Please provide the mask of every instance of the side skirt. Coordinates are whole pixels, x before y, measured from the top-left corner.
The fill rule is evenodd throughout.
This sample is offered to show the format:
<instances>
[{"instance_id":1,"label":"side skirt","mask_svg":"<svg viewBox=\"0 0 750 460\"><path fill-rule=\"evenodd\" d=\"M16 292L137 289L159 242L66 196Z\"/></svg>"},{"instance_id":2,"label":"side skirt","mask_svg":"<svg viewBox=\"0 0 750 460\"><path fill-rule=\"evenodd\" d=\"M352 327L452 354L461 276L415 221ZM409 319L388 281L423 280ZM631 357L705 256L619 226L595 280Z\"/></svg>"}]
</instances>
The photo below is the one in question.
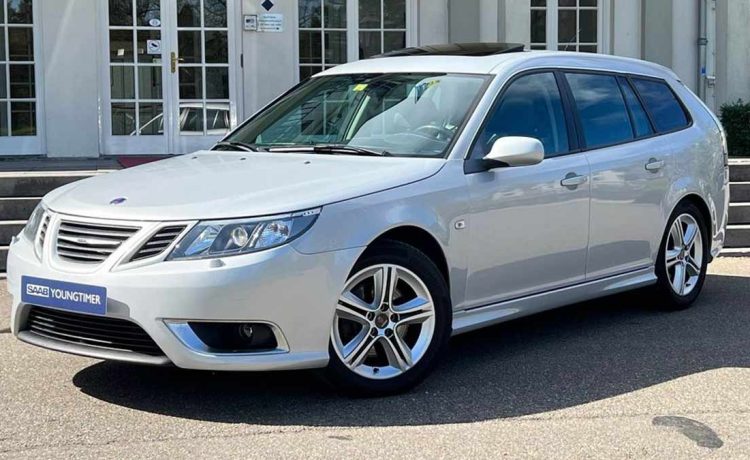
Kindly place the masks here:
<instances>
[{"instance_id":1,"label":"side skirt","mask_svg":"<svg viewBox=\"0 0 750 460\"><path fill-rule=\"evenodd\" d=\"M653 267L646 268L598 280L583 283L551 291L480 307L455 312L453 320L453 336L487 326L530 315L568 305L614 294L654 284L657 280Z\"/></svg>"}]
</instances>

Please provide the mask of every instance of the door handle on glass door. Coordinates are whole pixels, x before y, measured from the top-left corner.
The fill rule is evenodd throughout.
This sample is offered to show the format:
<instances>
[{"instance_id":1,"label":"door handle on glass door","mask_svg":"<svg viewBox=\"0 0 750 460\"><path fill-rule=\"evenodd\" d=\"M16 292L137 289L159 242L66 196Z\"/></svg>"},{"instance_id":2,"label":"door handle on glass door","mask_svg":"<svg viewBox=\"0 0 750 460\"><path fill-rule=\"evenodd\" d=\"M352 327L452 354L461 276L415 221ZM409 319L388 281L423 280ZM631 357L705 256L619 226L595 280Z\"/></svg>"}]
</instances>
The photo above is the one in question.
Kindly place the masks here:
<instances>
[{"instance_id":1,"label":"door handle on glass door","mask_svg":"<svg viewBox=\"0 0 750 460\"><path fill-rule=\"evenodd\" d=\"M645 165L645 169L648 171L655 172L659 170L664 167L665 164L663 160L658 160L654 158L651 158L647 164Z\"/></svg>"},{"instance_id":2,"label":"door handle on glass door","mask_svg":"<svg viewBox=\"0 0 750 460\"><path fill-rule=\"evenodd\" d=\"M565 187L571 187L573 188L586 183L587 181L587 177L583 175L579 175L572 173L567 174L565 178L560 181L561 185Z\"/></svg>"},{"instance_id":3,"label":"door handle on glass door","mask_svg":"<svg viewBox=\"0 0 750 460\"><path fill-rule=\"evenodd\" d=\"M184 62L184 58L178 58L176 53L175 52L171 52L170 56L171 68L171 73L175 73L177 69L177 63L180 62Z\"/></svg>"}]
</instances>

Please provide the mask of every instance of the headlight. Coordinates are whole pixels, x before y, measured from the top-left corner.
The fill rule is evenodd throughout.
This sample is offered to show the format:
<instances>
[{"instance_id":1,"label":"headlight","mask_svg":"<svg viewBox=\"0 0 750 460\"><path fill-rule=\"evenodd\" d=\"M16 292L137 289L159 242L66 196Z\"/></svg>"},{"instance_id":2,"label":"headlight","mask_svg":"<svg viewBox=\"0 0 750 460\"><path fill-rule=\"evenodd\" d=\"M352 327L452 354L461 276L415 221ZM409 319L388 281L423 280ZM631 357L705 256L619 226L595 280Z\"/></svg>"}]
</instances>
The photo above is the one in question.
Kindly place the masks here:
<instances>
[{"instance_id":1,"label":"headlight","mask_svg":"<svg viewBox=\"0 0 750 460\"><path fill-rule=\"evenodd\" d=\"M166 260L189 259L197 259L230 256L255 252L275 247L289 242L303 234L313 224L320 212L320 208L287 215L264 218L213 221L203 221L198 223L178 244Z\"/></svg>"},{"instance_id":2,"label":"headlight","mask_svg":"<svg viewBox=\"0 0 750 460\"><path fill-rule=\"evenodd\" d=\"M29 241L34 242L42 220L45 210L41 203L36 206L36 207L29 218L23 230L23 234Z\"/></svg>"}]
</instances>

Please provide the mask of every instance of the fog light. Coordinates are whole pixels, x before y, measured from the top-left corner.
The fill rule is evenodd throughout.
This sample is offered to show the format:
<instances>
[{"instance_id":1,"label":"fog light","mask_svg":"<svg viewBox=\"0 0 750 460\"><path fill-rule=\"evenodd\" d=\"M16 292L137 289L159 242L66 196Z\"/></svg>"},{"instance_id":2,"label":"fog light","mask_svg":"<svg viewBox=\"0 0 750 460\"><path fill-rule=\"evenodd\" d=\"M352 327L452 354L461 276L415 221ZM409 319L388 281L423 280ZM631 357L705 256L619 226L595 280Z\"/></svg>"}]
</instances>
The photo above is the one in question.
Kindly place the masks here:
<instances>
[{"instance_id":1,"label":"fog light","mask_svg":"<svg viewBox=\"0 0 750 460\"><path fill-rule=\"evenodd\" d=\"M188 322L189 326L198 337L211 351L223 353L250 352L262 352L276 349L278 345L274 332L269 324L259 323L213 322Z\"/></svg>"},{"instance_id":2,"label":"fog light","mask_svg":"<svg viewBox=\"0 0 750 460\"><path fill-rule=\"evenodd\" d=\"M241 324L239 328L239 332L240 336L246 340L251 341L253 338L253 326L250 324L245 323L247 324Z\"/></svg>"}]
</instances>

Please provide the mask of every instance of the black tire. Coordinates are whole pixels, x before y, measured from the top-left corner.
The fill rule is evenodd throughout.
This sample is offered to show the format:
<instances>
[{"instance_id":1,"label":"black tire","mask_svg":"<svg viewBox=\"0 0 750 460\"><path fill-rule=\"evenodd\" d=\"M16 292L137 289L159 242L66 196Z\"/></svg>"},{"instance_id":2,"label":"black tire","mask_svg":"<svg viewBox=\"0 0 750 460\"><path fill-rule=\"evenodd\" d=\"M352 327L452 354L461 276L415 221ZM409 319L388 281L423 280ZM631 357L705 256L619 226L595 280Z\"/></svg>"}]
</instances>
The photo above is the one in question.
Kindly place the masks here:
<instances>
[{"instance_id":1,"label":"black tire","mask_svg":"<svg viewBox=\"0 0 750 460\"><path fill-rule=\"evenodd\" d=\"M359 375L344 364L335 351L332 337L329 343L329 363L323 374L324 378L337 389L352 396L363 397L372 397L396 394L406 391L416 386L432 371L445 349L452 332L452 310L447 282L434 262L422 252L413 246L401 242L388 240L377 244L367 250L353 267L350 277L369 267L384 264L398 265L409 270L419 277L431 295L434 307L435 322L433 335L424 355L410 368L399 375L391 378L378 380Z\"/></svg>"},{"instance_id":2,"label":"black tire","mask_svg":"<svg viewBox=\"0 0 750 460\"><path fill-rule=\"evenodd\" d=\"M660 246L656 266L657 283L654 289L659 299L658 308L669 311L677 311L686 309L694 303L700 294L705 280L709 259L710 233L702 213L695 204L685 201L677 206L670 217ZM668 242L671 228L677 218L685 214L690 215L697 223L700 230L702 242L702 259L698 279L693 289L687 295L680 295L672 288L666 264L666 249Z\"/></svg>"}]
</instances>

